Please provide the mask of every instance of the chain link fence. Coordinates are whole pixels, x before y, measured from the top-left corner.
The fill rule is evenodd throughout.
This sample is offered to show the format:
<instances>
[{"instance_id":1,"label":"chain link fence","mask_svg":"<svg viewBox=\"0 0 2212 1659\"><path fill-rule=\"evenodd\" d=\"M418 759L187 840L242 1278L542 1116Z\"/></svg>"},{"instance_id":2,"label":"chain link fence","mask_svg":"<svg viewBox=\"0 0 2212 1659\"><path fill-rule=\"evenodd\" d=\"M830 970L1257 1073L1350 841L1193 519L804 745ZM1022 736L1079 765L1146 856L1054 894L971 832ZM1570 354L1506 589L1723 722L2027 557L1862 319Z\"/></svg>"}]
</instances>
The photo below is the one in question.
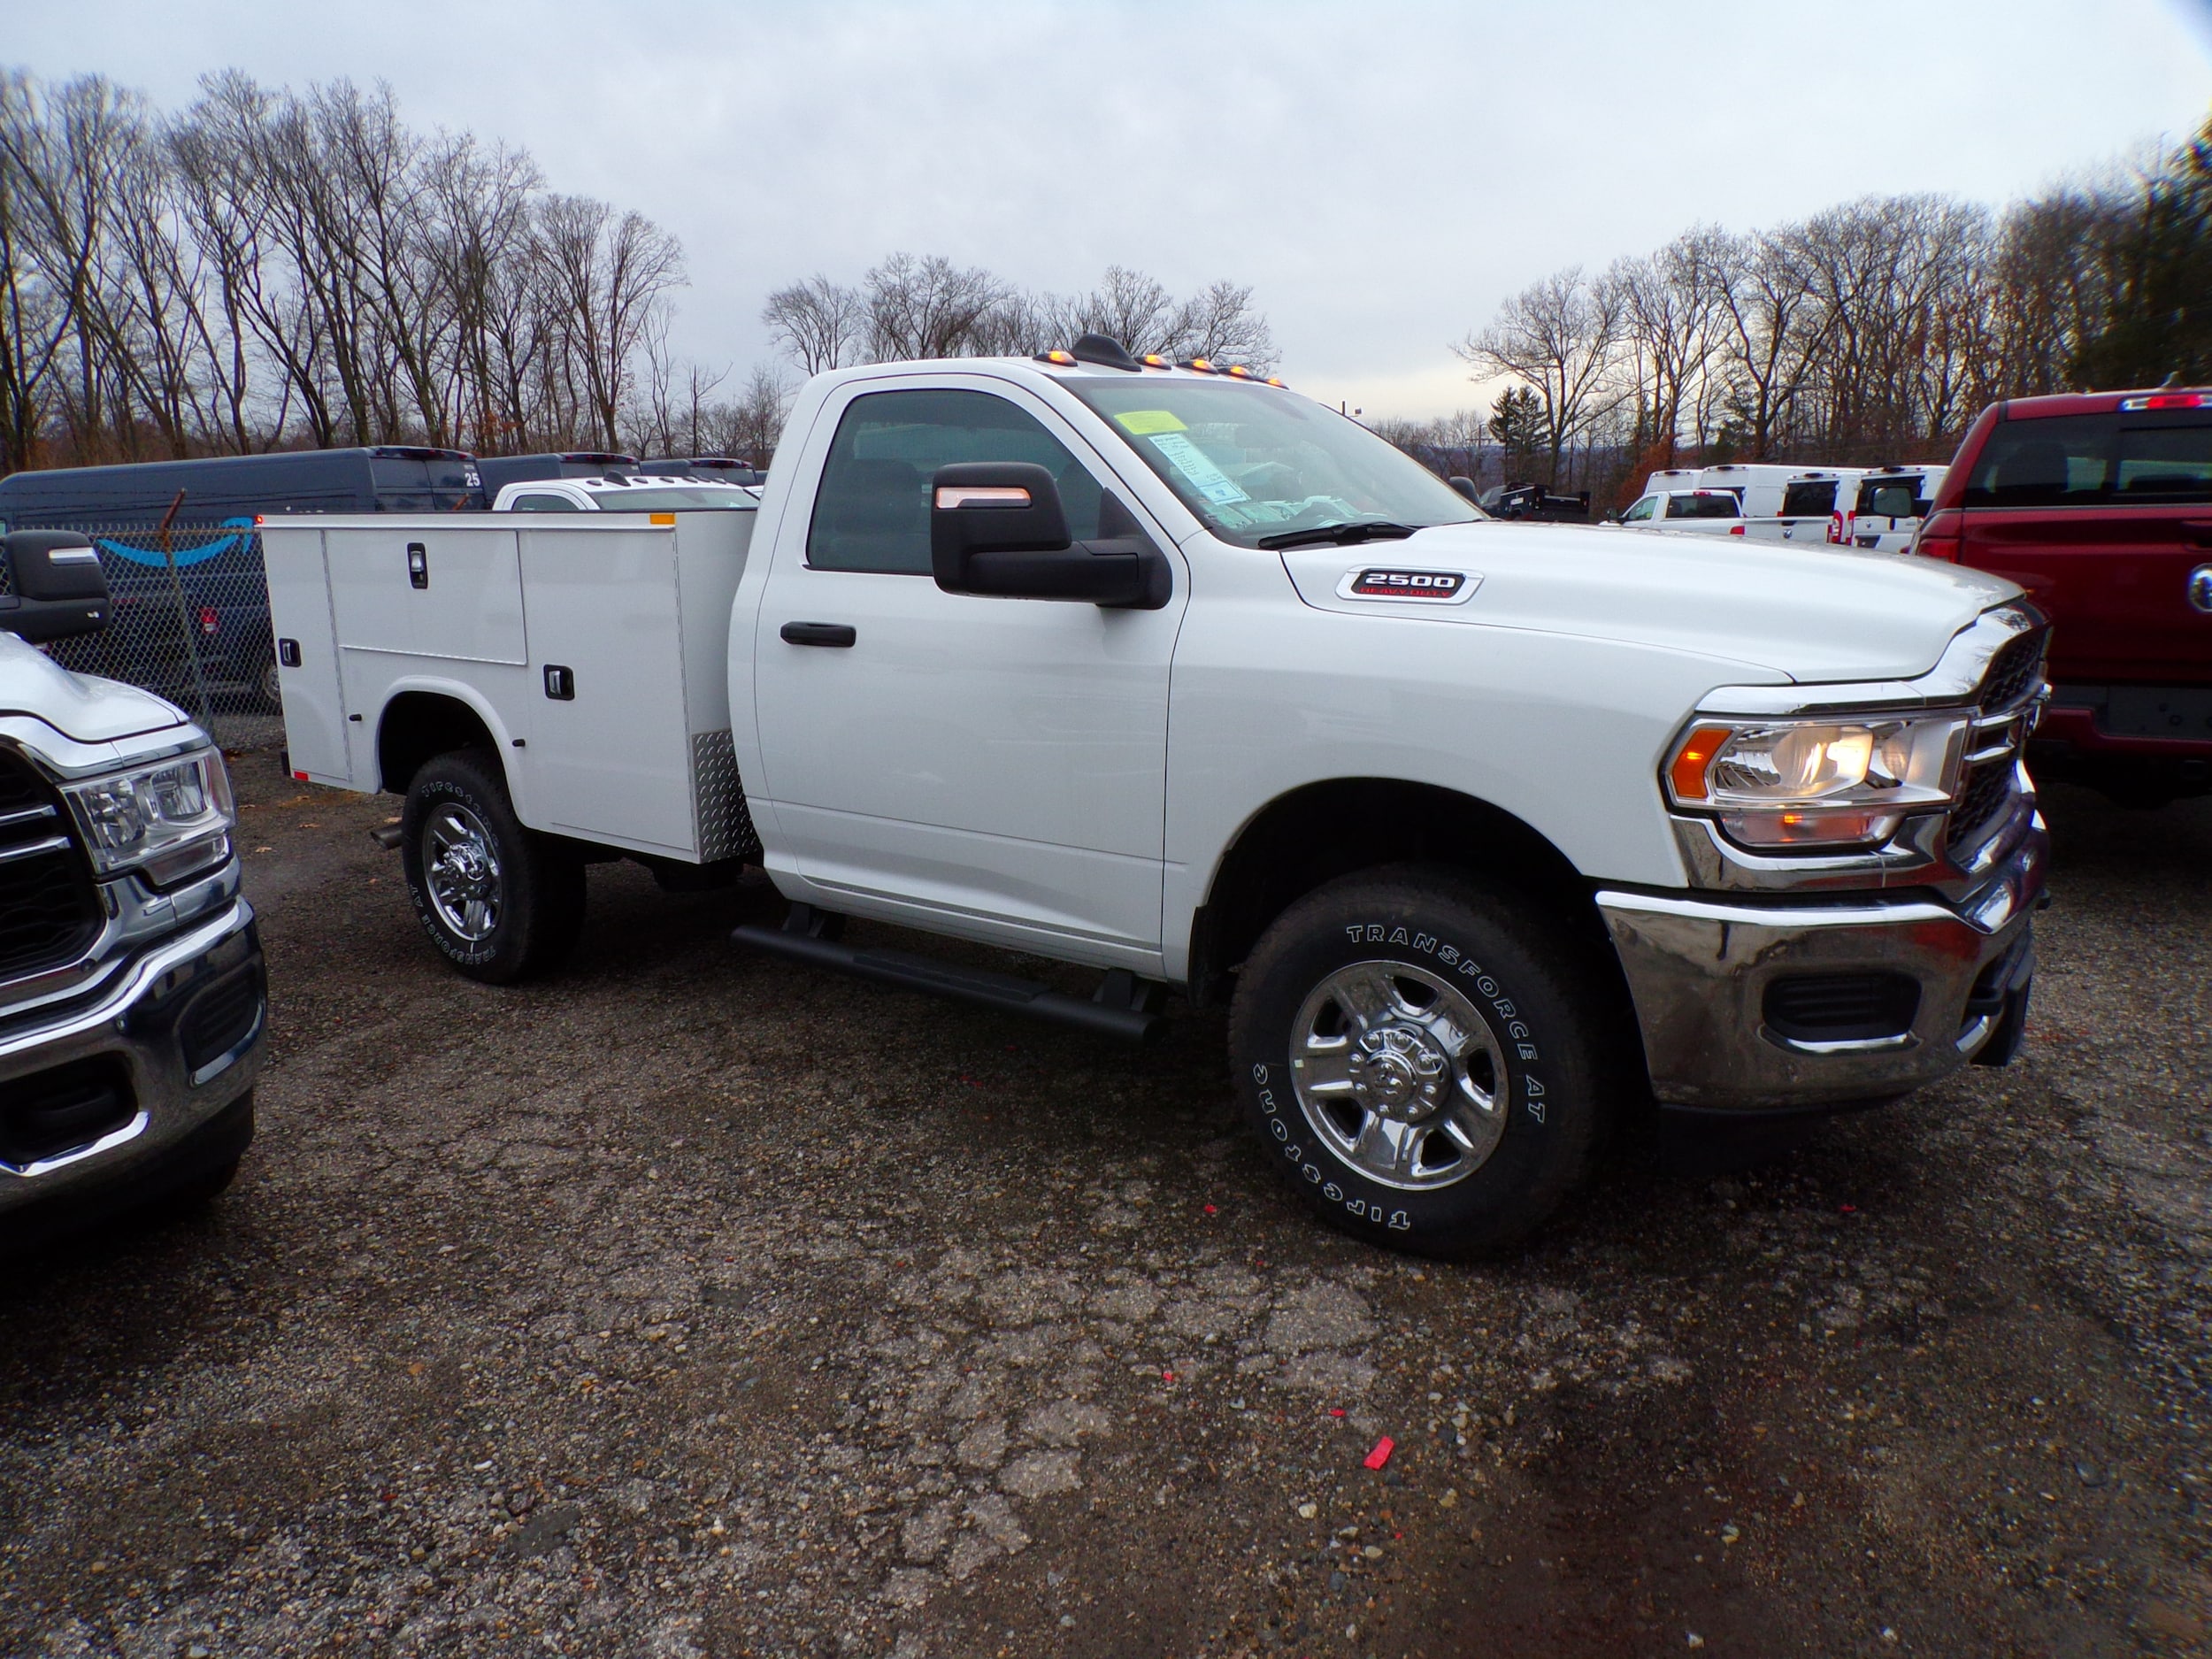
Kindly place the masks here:
<instances>
[{"instance_id":1,"label":"chain link fence","mask_svg":"<svg viewBox=\"0 0 2212 1659\"><path fill-rule=\"evenodd\" d=\"M250 517L214 523L176 524L162 529L138 523L85 521L59 526L86 534L98 550L111 596L111 621L101 634L54 642L48 649L69 668L141 686L178 704L227 749L274 748L285 741L262 543Z\"/></svg>"}]
</instances>

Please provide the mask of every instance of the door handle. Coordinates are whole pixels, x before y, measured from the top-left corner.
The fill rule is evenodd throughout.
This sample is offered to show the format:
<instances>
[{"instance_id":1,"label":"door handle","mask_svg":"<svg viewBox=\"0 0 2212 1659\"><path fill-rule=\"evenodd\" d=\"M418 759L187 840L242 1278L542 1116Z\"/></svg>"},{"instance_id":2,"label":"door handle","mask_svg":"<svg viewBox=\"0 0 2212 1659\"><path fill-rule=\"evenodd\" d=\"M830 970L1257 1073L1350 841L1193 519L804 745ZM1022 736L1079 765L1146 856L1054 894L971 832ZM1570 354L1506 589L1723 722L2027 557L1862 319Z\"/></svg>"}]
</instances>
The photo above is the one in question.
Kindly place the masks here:
<instances>
[{"instance_id":1,"label":"door handle","mask_svg":"<svg viewBox=\"0 0 2212 1659\"><path fill-rule=\"evenodd\" d=\"M856 641L856 631L852 626L831 623L803 621L789 621L781 626L779 635L784 641L796 645L840 648L852 647Z\"/></svg>"},{"instance_id":2,"label":"door handle","mask_svg":"<svg viewBox=\"0 0 2212 1659\"><path fill-rule=\"evenodd\" d=\"M406 548L408 569L411 586L416 589L426 589L429 582L426 545L421 543L409 543Z\"/></svg>"}]
</instances>

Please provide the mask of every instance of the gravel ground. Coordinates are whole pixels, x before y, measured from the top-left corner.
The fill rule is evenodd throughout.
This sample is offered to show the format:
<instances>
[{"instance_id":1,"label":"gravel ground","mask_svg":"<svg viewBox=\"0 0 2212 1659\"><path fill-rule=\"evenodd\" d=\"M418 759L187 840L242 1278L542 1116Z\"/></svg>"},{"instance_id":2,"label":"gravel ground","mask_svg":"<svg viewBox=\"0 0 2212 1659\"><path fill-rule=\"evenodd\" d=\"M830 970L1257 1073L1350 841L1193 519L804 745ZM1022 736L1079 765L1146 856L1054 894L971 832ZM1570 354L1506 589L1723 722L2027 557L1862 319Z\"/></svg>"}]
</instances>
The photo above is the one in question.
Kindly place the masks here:
<instances>
[{"instance_id":1,"label":"gravel ground","mask_svg":"<svg viewBox=\"0 0 2212 1659\"><path fill-rule=\"evenodd\" d=\"M2020 1065L1971 1072L1898 1109L1763 1134L1632 1136L1593 1192L1515 1262L1459 1269L1392 1258L1310 1224L1233 1125L1218 1016L1178 1010L1171 1042L1149 1054L744 956L726 937L766 895L667 896L628 865L593 871L593 920L570 973L519 992L472 986L438 965L368 828L390 805L297 787L247 757L242 831L277 999L259 1140L232 1193L201 1214L120 1228L10 1268L0 1293L0 1653L12 1655L1050 1655L2175 1654L2205 1652L2212 1616L2205 1526L2212 982L2212 802L2133 814L2055 791L2059 905L2044 917L2037 1020Z\"/></svg>"}]
</instances>

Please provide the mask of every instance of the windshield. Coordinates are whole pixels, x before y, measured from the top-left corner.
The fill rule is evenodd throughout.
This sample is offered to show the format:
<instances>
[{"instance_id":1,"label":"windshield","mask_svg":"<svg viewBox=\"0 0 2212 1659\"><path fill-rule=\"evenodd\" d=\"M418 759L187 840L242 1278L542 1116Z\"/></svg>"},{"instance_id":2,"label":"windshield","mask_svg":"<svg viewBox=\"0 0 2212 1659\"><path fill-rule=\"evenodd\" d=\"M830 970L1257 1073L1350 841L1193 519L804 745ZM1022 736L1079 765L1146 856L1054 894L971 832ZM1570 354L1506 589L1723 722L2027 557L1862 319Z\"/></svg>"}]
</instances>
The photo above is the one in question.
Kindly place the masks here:
<instances>
[{"instance_id":1,"label":"windshield","mask_svg":"<svg viewBox=\"0 0 2212 1659\"><path fill-rule=\"evenodd\" d=\"M1148 465L1222 539L1248 548L1285 532L1378 519L1416 527L1475 521L1483 515L1440 479L1357 422L1293 393L1258 385L1149 376L1111 380L1089 376L1064 382L1114 426Z\"/></svg>"},{"instance_id":2,"label":"windshield","mask_svg":"<svg viewBox=\"0 0 2212 1659\"><path fill-rule=\"evenodd\" d=\"M757 497L743 488L699 485L692 487L644 487L593 492L593 498L602 511L673 511L709 510L753 510L758 506Z\"/></svg>"}]
</instances>

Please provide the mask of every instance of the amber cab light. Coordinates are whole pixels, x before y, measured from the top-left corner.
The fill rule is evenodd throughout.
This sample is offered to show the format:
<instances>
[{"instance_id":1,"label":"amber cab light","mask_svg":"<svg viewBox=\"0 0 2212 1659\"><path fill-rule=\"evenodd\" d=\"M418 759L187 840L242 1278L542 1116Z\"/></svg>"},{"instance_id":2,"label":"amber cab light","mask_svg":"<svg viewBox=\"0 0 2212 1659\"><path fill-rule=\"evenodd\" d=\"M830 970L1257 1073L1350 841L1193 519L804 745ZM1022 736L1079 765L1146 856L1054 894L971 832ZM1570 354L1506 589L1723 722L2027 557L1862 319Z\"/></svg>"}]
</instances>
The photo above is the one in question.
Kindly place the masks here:
<instances>
[{"instance_id":1,"label":"amber cab light","mask_svg":"<svg viewBox=\"0 0 2212 1659\"><path fill-rule=\"evenodd\" d=\"M1962 543L1963 514L1956 509L1946 509L1935 513L1924 522L1916 536L1910 550L1916 555L1956 563L1960 559Z\"/></svg>"},{"instance_id":2,"label":"amber cab light","mask_svg":"<svg viewBox=\"0 0 2212 1659\"><path fill-rule=\"evenodd\" d=\"M1702 800L1707 795L1706 773L1712 759L1732 734L1731 727L1709 726L1694 729L1684 742L1671 766L1669 776L1677 800L1686 802Z\"/></svg>"}]
</instances>

